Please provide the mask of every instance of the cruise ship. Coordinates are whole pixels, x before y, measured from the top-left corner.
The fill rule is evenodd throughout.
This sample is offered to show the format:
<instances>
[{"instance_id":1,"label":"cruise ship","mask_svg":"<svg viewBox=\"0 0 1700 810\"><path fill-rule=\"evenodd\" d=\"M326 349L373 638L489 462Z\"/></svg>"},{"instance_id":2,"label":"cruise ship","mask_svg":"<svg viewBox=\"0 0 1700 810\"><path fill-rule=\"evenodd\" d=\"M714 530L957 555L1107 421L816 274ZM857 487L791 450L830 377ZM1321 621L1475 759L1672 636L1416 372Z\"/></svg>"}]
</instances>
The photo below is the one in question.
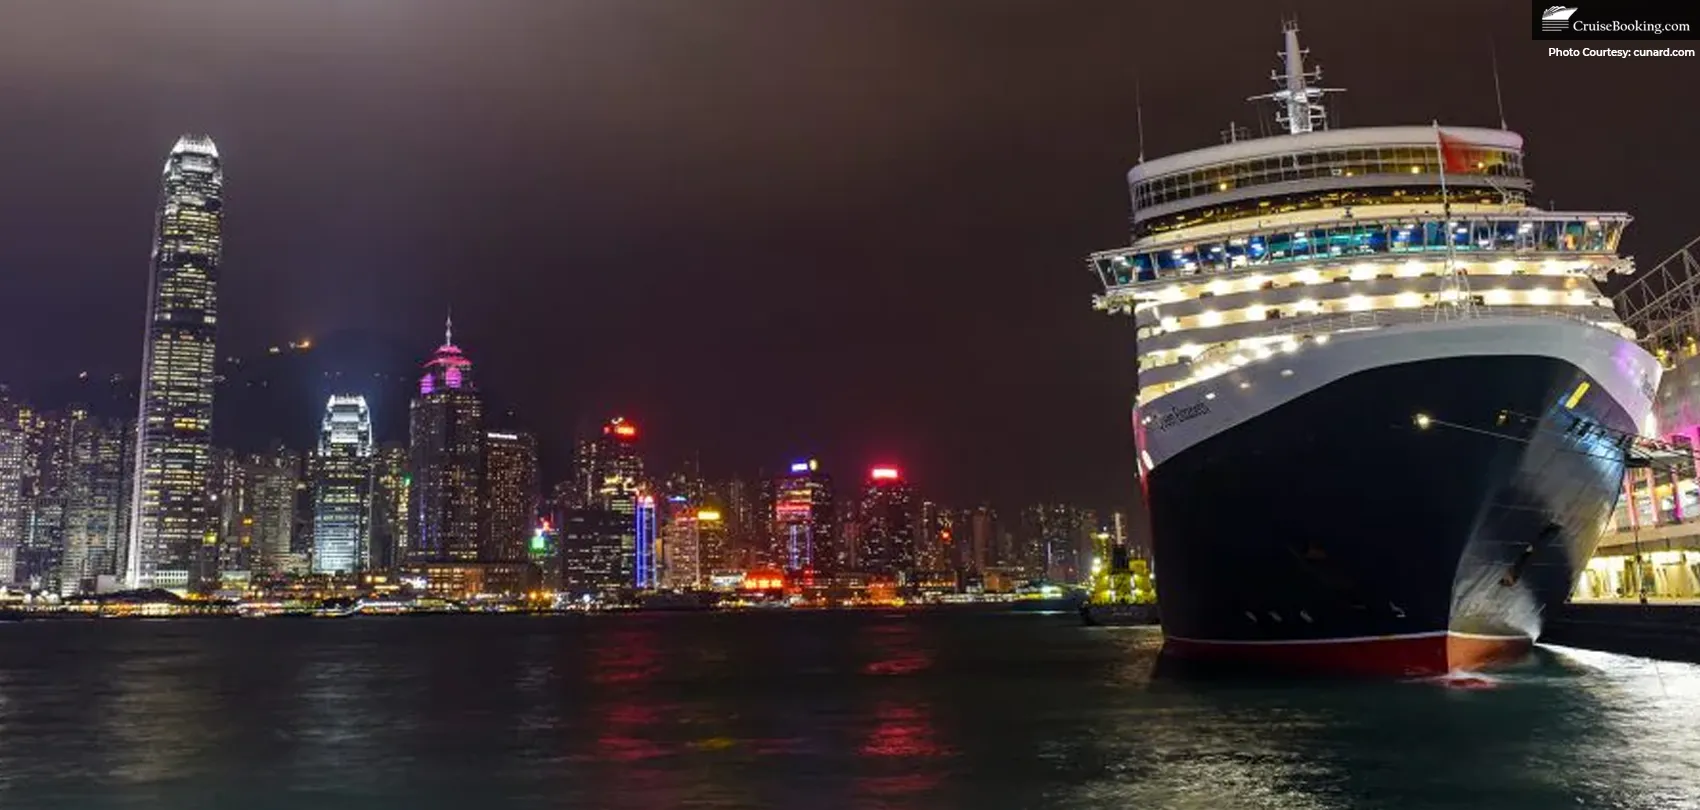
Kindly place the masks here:
<instances>
[{"instance_id":1,"label":"cruise ship","mask_svg":"<svg viewBox=\"0 0 1700 810\"><path fill-rule=\"evenodd\" d=\"M1611 211L1551 211L1532 206L1521 136L1503 129L1430 124L1328 129L1319 71L1307 69L1296 24L1289 24L1272 94L1280 134L1254 139L1231 125L1219 145L1136 163L1127 176L1132 202L1132 244L1088 257L1104 288L1097 309L1134 318L1139 372L1133 419L1140 485L1150 513L1155 574L1167 654L1243 666L1348 675L1422 676L1477 669L1525 654L1546 613L1564 600L1617 501L1628 450L1646 425L1661 368L1637 343L1597 284L1634 266L1617 249L1630 215Z\"/></svg>"}]
</instances>

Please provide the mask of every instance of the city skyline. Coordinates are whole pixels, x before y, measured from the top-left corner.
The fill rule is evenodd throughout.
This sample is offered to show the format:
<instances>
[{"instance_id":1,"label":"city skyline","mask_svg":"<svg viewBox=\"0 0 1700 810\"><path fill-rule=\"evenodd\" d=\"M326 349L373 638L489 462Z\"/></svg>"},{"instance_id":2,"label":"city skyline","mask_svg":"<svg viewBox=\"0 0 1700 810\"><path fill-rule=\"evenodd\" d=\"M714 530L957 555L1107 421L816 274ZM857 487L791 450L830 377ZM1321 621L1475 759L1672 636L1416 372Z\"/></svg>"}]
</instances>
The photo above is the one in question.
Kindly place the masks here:
<instances>
[{"instance_id":1,"label":"city skyline","mask_svg":"<svg viewBox=\"0 0 1700 810\"><path fill-rule=\"evenodd\" d=\"M1132 502L1133 463L1126 411L1134 371L1127 325L1078 316L1096 283L1082 265L1081 245L1115 244L1126 237L1124 173L1140 153L1134 86L1143 100L1146 156L1211 145L1231 118L1256 129L1261 118L1237 100L1262 90L1271 47L1265 25L1225 28L1208 64L1148 30L1212 30L1216 19L1276 14L1257 3L1154 9L1113 6L1063 10L980 3L984 26L956 25L963 7L902 5L883 16L861 7L764 6L765 31L747 31L687 10L688 26L667 26L636 9L593 11L575 4L511 4L487 23L506 32L500 60L453 33L488 27L450 3L428 1L321 18L312 3L254 7L182 1L144 11L119 3L103 11L118 30L159 30L158 40L78 29L82 16L39 5L0 35L0 69L18 78L17 115L3 122L14 180L47 196L0 202L0 260L12 269L23 312L0 326L0 339L22 345L52 334L54 350L18 358L0 374L23 397L79 371L134 374L141 258L159 151L186 128L212 132L236 175L221 308L221 355L252 356L284 341L362 328L416 349L451 303L486 387L534 427L544 459L564 459L577 422L623 412L651 426L656 455L751 469L806 453L860 467L890 456L955 500ZM1631 118L1663 107L1640 93L1662 66L1634 61L1610 76L1501 42L1499 60L1509 125L1527 136L1541 200L1585 199L1623 208L1669 171L1676 187L1699 171L1648 151L1613 150L1609 133L1566 123L1569 94L1611 96ZM1406 38L1385 49L1359 35L1380 20L1372 8L1298 10L1332 80L1352 89L1389 75L1416 95L1346 94L1336 108L1342 124L1497 123L1487 38ZM1643 263L1657 260L1691 235L1676 206L1652 201L1624 238ZM1443 3L1435 13L1466 15L1494 32L1525 29L1523 6ZM327 26L342 34L298 43L289 33ZM808 376L781 394L780 373ZM45 48L59 33L79 49ZM1436 73L1407 80L1413 64Z\"/></svg>"}]
</instances>

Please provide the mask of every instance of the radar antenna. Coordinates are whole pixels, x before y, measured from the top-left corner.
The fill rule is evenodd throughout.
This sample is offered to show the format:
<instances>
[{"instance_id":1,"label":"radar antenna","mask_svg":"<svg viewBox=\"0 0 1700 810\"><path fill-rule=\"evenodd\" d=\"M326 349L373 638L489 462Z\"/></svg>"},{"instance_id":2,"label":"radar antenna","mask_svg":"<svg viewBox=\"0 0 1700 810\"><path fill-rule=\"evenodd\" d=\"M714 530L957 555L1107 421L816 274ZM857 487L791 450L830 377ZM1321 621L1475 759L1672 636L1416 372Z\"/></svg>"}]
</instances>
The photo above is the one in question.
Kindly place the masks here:
<instances>
[{"instance_id":1,"label":"radar antenna","mask_svg":"<svg viewBox=\"0 0 1700 810\"><path fill-rule=\"evenodd\" d=\"M1344 92L1343 88L1327 88L1311 86L1306 82L1321 82L1321 71L1319 67L1306 71L1304 58L1308 51L1300 47L1298 37L1299 26L1296 19L1284 21L1285 49L1278 55L1283 61L1284 71L1272 71L1271 78L1279 89L1272 93L1251 97L1247 100L1269 100L1277 103L1276 121L1285 126L1290 134L1300 134L1328 128L1326 107L1320 103L1326 93Z\"/></svg>"}]
</instances>

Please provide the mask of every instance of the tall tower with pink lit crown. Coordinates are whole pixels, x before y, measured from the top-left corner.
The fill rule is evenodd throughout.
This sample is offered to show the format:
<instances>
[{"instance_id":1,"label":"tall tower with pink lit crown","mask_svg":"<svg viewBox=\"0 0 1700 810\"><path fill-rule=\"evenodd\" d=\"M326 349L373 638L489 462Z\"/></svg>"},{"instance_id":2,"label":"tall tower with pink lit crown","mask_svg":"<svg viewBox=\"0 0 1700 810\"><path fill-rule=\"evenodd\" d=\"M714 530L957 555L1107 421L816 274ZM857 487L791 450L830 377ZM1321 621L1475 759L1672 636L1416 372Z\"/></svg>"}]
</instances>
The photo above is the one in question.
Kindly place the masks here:
<instances>
[{"instance_id":1,"label":"tall tower with pink lit crown","mask_svg":"<svg viewBox=\"0 0 1700 810\"><path fill-rule=\"evenodd\" d=\"M473 381L472 364L453 341L452 318L446 319L444 341L424 364L417 395L410 407L411 510L413 523L410 556L414 561L478 560L481 512L480 499L485 436L481 401Z\"/></svg>"}]
</instances>

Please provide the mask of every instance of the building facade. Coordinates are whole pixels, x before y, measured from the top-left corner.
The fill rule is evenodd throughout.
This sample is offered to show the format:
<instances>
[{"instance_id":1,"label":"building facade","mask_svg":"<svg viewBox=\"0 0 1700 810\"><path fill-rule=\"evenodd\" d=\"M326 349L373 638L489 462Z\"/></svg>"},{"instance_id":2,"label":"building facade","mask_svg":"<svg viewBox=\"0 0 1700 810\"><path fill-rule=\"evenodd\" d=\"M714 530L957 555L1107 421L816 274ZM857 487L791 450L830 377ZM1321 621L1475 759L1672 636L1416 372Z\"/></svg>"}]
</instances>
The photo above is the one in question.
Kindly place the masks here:
<instances>
[{"instance_id":1,"label":"building facade","mask_svg":"<svg viewBox=\"0 0 1700 810\"><path fill-rule=\"evenodd\" d=\"M318 574L348 575L364 570L370 561L373 464L372 459L374 449L370 413L365 397L334 395L328 401L322 422L318 447L312 458L313 522L312 572Z\"/></svg>"},{"instance_id":2,"label":"building facade","mask_svg":"<svg viewBox=\"0 0 1700 810\"><path fill-rule=\"evenodd\" d=\"M894 574L914 570L916 563L914 532L916 505L912 487L895 467L880 466L870 469L859 510L859 551L856 568L865 572L880 574Z\"/></svg>"},{"instance_id":3,"label":"building facade","mask_svg":"<svg viewBox=\"0 0 1700 810\"><path fill-rule=\"evenodd\" d=\"M817 460L810 459L789 464L788 473L773 480L770 519L773 548L772 563L789 571L835 569L833 493L830 476L821 470Z\"/></svg>"},{"instance_id":4,"label":"building facade","mask_svg":"<svg viewBox=\"0 0 1700 810\"><path fill-rule=\"evenodd\" d=\"M29 439L25 424L30 417L29 409L8 398L0 390L0 586L16 583L18 554L28 530L29 503L25 489L29 462Z\"/></svg>"},{"instance_id":5,"label":"building facade","mask_svg":"<svg viewBox=\"0 0 1700 810\"><path fill-rule=\"evenodd\" d=\"M472 376L472 363L452 341L452 322L446 327L444 343L432 354L419 381L418 396L411 402L409 464L412 476L410 491L412 502L411 558L421 561L434 560L476 561L479 555L484 447L483 406Z\"/></svg>"},{"instance_id":6,"label":"building facade","mask_svg":"<svg viewBox=\"0 0 1700 810\"><path fill-rule=\"evenodd\" d=\"M185 588L203 578L201 549L211 526L206 494L210 465L218 279L221 250L223 177L220 156L211 138L187 134L176 142L165 163L152 254L140 399L126 582L132 588Z\"/></svg>"},{"instance_id":7,"label":"building facade","mask_svg":"<svg viewBox=\"0 0 1700 810\"><path fill-rule=\"evenodd\" d=\"M118 574L128 494L125 460L130 428L124 421L97 418L80 408L70 411L70 434L65 505L64 550L60 578L60 591L65 595L96 592L104 584L111 588Z\"/></svg>"},{"instance_id":8,"label":"building facade","mask_svg":"<svg viewBox=\"0 0 1700 810\"><path fill-rule=\"evenodd\" d=\"M485 523L480 555L487 561L524 561L527 557L527 547L536 527L540 497L536 439L529 433L488 431L485 435Z\"/></svg>"},{"instance_id":9,"label":"building facade","mask_svg":"<svg viewBox=\"0 0 1700 810\"><path fill-rule=\"evenodd\" d=\"M395 443L386 443L379 448L374 457L372 522L370 560L370 571L394 572L405 562L409 546L411 477L409 467L407 446Z\"/></svg>"}]
</instances>

